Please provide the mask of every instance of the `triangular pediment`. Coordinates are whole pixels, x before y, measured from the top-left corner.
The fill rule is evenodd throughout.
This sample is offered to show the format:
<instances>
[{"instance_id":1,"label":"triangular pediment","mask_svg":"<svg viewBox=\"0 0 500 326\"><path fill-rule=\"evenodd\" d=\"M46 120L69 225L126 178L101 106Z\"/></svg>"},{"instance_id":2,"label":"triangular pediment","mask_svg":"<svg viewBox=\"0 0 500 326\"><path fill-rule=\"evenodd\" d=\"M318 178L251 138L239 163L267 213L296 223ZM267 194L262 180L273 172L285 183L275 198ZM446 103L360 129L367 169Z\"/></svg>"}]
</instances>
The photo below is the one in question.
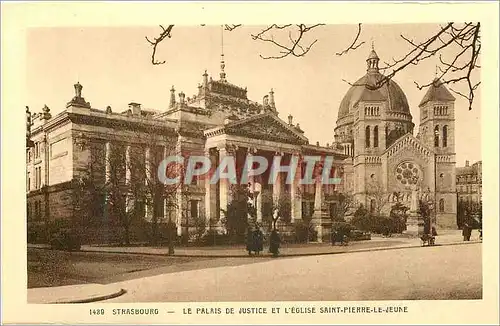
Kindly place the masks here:
<instances>
[{"instance_id":1,"label":"triangular pediment","mask_svg":"<svg viewBox=\"0 0 500 326\"><path fill-rule=\"evenodd\" d=\"M250 138L273 141L295 144L308 144L308 139L294 126L289 125L272 113L264 113L244 119L231 122L225 125L225 133L228 134L242 136Z\"/></svg>"},{"instance_id":2,"label":"triangular pediment","mask_svg":"<svg viewBox=\"0 0 500 326\"><path fill-rule=\"evenodd\" d=\"M422 144L420 140L415 137L410 133L407 133L397 140L390 146L384 151L384 156L385 155L389 158L402 152L410 150L414 152L417 155L428 160L434 152L426 146Z\"/></svg>"}]
</instances>

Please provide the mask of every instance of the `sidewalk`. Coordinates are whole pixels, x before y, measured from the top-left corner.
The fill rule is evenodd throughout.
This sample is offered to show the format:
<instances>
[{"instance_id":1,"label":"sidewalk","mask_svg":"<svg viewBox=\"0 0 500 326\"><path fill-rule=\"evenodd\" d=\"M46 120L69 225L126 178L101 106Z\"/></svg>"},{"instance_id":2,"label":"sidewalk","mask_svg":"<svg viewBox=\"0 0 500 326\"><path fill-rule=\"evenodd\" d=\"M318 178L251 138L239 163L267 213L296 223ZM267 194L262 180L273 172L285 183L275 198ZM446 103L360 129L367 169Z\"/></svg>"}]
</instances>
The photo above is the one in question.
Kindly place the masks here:
<instances>
[{"instance_id":1,"label":"sidewalk","mask_svg":"<svg viewBox=\"0 0 500 326\"><path fill-rule=\"evenodd\" d=\"M291 257L297 256L320 255L334 254L352 252L382 250L401 248L420 247L421 243L420 238L412 238L397 236L386 238L375 235L369 240L350 242L348 246L337 245L333 246L328 242L320 243L298 244L283 244L280 249L280 256ZM268 257L271 255L265 248L260 256L249 256L244 245L236 245L232 246L187 247L175 247L175 257L209 257L216 258L247 257L251 258ZM168 247L123 247L117 246L113 247L83 245L81 251L85 252L96 252L120 254L159 255L168 255ZM436 246L442 245L465 244L474 242L478 242L477 235L473 235L471 242L463 242L462 236L460 230L442 230L440 234L436 237ZM42 246L28 245L32 247L45 248Z\"/></svg>"},{"instance_id":2,"label":"sidewalk","mask_svg":"<svg viewBox=\"0 0 500 326\"><path fill-rule=\"evenodd\" d=\"M78 285L74 285L55 287L38 288L28 289L27 299L28 303L41 304L51 304L74 303L86 303L105 300L117 297L127 292L116 285L110 284L106 285L96 284L80 284Z\"/></svg>"}]
</instances>

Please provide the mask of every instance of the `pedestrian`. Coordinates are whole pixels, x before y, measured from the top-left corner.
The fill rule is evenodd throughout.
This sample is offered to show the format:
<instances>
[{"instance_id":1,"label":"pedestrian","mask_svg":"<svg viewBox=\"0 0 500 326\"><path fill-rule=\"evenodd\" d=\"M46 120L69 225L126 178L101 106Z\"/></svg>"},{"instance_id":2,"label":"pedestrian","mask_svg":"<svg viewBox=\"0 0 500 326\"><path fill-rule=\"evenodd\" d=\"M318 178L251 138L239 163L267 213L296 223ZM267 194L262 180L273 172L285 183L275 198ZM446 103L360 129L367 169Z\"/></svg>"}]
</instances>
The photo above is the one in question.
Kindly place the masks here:
<instances>
[{"instance_id":1,"label":"pedestrian","mask_svg":"<svg viewBox=\"0 0 500 326\"><path fill-rule=\"evenodd\" d=\"M280 242L280 237L276 229L275 229L271 232L270 239L270 251L273 255L274 257L278 256L279 252Z\"/></svg>"},{"instance_id":2,"label":"pedestrian","mask_svg":"<svg viewBox=\"0 0 500 326\"><path fill-rule=\"evenodd\" d=\"M463 241L470 241L470 237L471 235L472 229L468 222L465 222L463 226L463 230L462 233L463 237Z\"/></svg>"},{"instance_id":3,"label":"pedestrian","mask_svg":"<svg viewBox=\"0 0 500 326\"><path fill-rule=\"evenodd\" d=\"M331 235L331 244L333 247L336 243L337 232L336 230L332 228Z\"/></svg>"},{"instance_id":4,"label":"pedestrian","mask_svg":"<svg viewBox=\"0 0 500 326\"><path fill-rule=\"evenodd\" d=\"M254 233L251 227L249 227L247 228L246 241L246 248L248 252L249 255L251 255L254 250L253 246L254 240Z\"/></svg>"},{"instance_id":5,"label":"pedestrian","mask_svg":"<svg viewBox=\"0 0 500 326\"><path fill-rule=\"evenodd\" d=\"M263 246L264 236L262 231L259 227L256 231L256 249L255 247L258 256L262 250L263 252Z\"/></svg>"}]
</instances>

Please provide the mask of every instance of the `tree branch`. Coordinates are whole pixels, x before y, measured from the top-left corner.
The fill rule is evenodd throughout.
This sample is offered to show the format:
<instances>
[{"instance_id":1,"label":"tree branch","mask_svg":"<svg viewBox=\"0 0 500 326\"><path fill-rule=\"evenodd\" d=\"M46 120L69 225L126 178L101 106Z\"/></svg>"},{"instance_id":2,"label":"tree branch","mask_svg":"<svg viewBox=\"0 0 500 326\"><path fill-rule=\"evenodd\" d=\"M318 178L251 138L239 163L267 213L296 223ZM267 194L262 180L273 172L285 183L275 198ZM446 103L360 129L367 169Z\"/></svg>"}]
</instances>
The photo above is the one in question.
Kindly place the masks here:
<instances>
[{"instance_id":1,"label":"tree branch","mask_svg":"<svg viewBox=\"0 0 500 326\"><path fill-rule=\"evenodd\" d=\"M359 23L358 26L358 31L353 41L346 49L341 52L337 52L336 55L341 56L348 53L351 50L355 50L365 43L364 41L356 45L356 43L358 40L360 36L361 32L361 23Z\"/></svg>"},{"instance_id":2,"label":"tree branch","mask_svg":"<svg viewBox=\"0 0 500 326\"><path fill-rule=\"evenodd\" d=\"M302 24L294 25L290 24L282 25L272 24L258 33L250 35L254 41L255 40L271 44L280 49L279 55L267 56L260 55L261 58L266 59L281 59L288 56L301 57L308 53L317 41L317 39L306 45L302 44L303 41L306 34L317 27L325 24L317 24L309 26ZM280 41L276 41L272 32L282 31L284 30L288 30L288 43L281 43ZM292 32L296 32L298 34L295 38L292 36Z\"/></svg>"},{"instance_id":3,"label":"tree branch","mask_svg":"<svg viewBox=\"0 0 500 326\"><path fill-rule=\"evenodd\" d=\"M170 25L166 28L164 28L161 24L160 27L162 31L158 37L153 39L155 41L151 41L147 36L145 37L147 41L153 48L152 52L151 61L153 65L158 65L166 63L166 61L157 61L155 57L158 44L160 44L166 37L171 38L171 32L174 26L175 25Z\"/></svg>"}]
</instances>

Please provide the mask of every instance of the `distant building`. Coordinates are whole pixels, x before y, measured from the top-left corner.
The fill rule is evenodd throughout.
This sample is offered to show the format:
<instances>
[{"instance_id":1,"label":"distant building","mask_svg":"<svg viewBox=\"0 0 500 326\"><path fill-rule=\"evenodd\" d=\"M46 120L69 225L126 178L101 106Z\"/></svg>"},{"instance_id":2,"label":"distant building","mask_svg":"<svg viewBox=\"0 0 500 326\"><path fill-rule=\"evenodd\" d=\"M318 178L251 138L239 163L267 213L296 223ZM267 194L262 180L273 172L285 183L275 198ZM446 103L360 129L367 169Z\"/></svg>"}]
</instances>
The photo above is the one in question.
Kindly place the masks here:
<instances>
[{"instance_id":1,"label":"distant building","mask_svg":"<svg viewBox=\"0 0 500 326\"><path fill-rule=\"evenodd\" d=\"M457 173L456 178L457 192L458 200L465 202L482 203L482 160L470 165L467 160L464 167L457 167L456 170Z\"/></svg>"}]
</instances>

